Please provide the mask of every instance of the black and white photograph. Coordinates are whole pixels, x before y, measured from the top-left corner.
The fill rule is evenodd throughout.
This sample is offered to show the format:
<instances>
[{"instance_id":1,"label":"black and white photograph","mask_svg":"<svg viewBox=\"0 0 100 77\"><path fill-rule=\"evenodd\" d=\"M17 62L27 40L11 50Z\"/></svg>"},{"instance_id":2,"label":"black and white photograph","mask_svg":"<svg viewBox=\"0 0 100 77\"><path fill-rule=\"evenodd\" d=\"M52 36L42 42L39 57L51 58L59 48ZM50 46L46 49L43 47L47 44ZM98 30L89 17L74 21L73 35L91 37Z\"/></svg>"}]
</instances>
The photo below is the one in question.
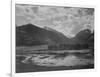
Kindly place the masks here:
<instances>
[{"instance_id":1,"label":"black and white photograph","mask_svg":"<svg viewBox=\"0 0 100 77\"><path fill-rule=\"evenodd\" d=\"M15 72L18 73L38 72L51 71L72 70L87 69L94 69L94 58L95 54L94 45L94 13L95 9L94 8L84 7L76 7L66 6L56 6L44 5L24 4L15 4L15 69L16 67Z\"/></svg>"}]
</instances>

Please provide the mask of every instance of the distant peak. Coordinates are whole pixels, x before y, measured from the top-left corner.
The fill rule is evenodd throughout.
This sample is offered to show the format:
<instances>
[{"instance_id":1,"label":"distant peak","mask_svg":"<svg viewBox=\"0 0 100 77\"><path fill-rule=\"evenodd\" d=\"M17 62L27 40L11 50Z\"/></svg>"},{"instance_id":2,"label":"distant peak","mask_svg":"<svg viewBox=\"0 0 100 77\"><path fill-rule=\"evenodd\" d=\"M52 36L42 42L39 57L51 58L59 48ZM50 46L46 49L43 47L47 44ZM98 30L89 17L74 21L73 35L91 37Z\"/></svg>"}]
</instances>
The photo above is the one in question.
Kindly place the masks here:
<instances>
[{"instance_id":1,"label":"distant peak","mask_svg":"<svg viewBox=\"0 0 100 77\"><path fill-rule=\"evenodd\" d=\"M45 25L44 29L55 32L59 32L57 31L56 30L46 26Z\"/></svg>"},{"instance_id":2,"label":"distant peak","mask_svg":"<svg viewBox=\"0 0 100 77\"><path fill-rule=\"evenodd\" d=\"M18 26L16 27L20 27L29 28L41 28L33 24L29 23L24 25Z\"/></svg>"},{"instance_id":3,"label":"distant peak","mask_svg":"<svg viewBox=\"0 0 100 77\"><path fill-rule=\"evenodd\" d=\"M30 23L27 24L22 26L36 26Z\"/></svg>"}]
</instances>

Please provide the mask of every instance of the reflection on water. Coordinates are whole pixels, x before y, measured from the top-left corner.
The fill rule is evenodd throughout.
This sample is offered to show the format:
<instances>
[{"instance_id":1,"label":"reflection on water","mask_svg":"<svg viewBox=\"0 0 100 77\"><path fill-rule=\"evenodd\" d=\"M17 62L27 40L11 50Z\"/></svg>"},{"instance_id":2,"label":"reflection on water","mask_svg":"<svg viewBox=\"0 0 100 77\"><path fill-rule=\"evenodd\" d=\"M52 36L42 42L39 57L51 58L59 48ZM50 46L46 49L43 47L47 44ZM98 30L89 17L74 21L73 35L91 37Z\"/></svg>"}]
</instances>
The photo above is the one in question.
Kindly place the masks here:
<instances>
[{"instance_id":1,"label":"reflection on water","mask_svg":"<svg viewBox=\"0 0 100 77\"><path fill-rule=\"evenodd\" d=\"M54 66L71 66L84 65L93 64L94 62L94 61L90 54L82 54L82 57L81 55L80 57L81 54L77 55L73 54L68 54L70 55L66 54L67 55L63 54L62 55L60 54L29 54L31 55L26 55L26 58L23 60L20 61L23 63L28 64L32 63L30 64L35 64L41 66L45 66L49 67Z\"/></svg>"}]
</instances>

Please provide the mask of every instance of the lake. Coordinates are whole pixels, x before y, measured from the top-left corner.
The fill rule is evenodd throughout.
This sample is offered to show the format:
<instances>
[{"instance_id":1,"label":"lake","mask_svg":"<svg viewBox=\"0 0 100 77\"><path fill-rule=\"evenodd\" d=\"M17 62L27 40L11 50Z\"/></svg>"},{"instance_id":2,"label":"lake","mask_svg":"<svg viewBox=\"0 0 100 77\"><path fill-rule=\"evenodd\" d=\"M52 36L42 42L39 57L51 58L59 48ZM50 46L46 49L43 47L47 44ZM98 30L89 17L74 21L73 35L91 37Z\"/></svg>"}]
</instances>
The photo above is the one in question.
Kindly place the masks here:
<instances>
[{"instance_id":1,"label":"lake","mask_svg":"<svg viewBox=\"0 0 100 77\"><path fill-rule=\"evenodd\" d=\"M86 53L85 50L74 50L76 51L72 50L62 50L58 52L65 52L63 53L34 53L28 54L30 53L22 55L21 53L21 55L17 54L16 57L16 72L20 72L18 73L25 72L30 72L45 71L49 71L62 70L66 70L77 69L81 69L94 68L94 56L86 50ZM65 53L66 52L68 53Z\"/></svg>"}]
</instances>

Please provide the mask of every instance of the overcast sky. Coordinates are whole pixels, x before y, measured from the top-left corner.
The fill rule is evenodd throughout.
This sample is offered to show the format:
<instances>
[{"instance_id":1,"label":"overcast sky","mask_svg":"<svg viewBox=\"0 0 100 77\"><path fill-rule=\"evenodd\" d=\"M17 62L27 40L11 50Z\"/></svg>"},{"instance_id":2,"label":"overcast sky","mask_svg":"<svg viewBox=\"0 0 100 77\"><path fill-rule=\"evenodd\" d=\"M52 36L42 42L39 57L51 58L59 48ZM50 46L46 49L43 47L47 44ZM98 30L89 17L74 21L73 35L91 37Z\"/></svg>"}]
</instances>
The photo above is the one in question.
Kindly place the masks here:
<instances>
[{"instance_id":1,"label":"overcast sky","mask_svg":"<svg viewBox=\"0 0 100 77\"><path fill-rule=\"evenodd\" d=\"M16 4L15 11L16 21L16 25L19 26L30 23L40 27L49 27L58 31L61 32L68 37L72 37L74 36L80 31L84 29L88 29L87 28L91 30L92 32L94 25L94 9L92 8L87 8L71 7L64 7L50 6L46 6L30 5L26 5Z\"/></svg>"}]
</instances>

